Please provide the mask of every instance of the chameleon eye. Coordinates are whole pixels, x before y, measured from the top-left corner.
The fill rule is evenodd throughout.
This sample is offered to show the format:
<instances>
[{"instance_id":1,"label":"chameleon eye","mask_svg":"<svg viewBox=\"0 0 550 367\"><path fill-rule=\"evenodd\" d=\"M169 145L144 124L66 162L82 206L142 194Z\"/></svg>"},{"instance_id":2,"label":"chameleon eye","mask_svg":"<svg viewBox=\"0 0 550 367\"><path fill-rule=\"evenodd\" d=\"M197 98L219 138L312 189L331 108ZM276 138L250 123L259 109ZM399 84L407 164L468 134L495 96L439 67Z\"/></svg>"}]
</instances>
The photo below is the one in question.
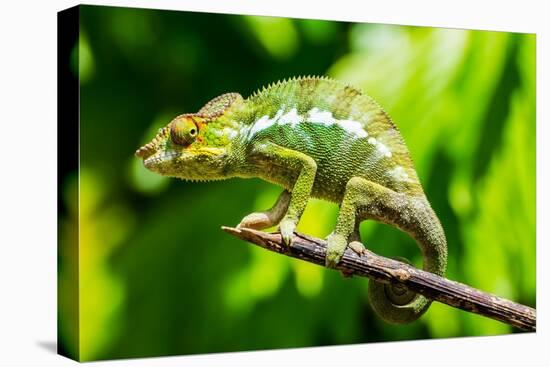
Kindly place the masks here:
<instances>
[{"instance_id":1,"label":"chameleon eye","mask_svg":"<svg viewBox=\"0 0 550 367\"><path fill-rule=\"evenodd\" d=\"M187 146L194 142L198 132L198 128L192 120L187 118L181 118L173 121L170 131L172 141L178 145Z\"/></svg>"}]
</instances>

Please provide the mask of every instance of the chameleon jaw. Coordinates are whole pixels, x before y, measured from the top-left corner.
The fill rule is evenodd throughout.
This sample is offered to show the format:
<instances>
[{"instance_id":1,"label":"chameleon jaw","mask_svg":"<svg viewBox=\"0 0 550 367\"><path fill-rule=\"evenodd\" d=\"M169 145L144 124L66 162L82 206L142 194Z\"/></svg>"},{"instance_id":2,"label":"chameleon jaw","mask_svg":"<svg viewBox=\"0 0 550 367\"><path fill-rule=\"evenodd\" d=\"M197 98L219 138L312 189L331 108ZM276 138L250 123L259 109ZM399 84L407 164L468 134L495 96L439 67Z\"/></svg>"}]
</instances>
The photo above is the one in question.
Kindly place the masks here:
<instances>
[{"instance_id":1,"label":"chameleon jaw","mask_svg":"<svg viewBox=\"0 0 550 367\"><path fill-rule=\"evenodd\" d=\"M163 153L146 156L143 160L144 166L149 169L151 169L158 165L174 159L181 155L181 153L177 152L163 152Z\"/></svg>"}]
</instances>

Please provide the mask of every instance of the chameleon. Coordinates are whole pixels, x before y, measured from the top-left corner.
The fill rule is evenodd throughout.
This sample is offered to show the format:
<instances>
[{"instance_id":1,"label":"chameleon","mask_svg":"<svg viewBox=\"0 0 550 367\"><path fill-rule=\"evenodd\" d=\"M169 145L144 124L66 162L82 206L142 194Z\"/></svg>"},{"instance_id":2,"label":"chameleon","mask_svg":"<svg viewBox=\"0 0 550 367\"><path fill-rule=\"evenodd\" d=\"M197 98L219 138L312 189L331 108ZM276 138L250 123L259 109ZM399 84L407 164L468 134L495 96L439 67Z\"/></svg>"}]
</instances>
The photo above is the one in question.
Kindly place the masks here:
<instances>
[{"instance_id":1,"label":"chameleon","mask_svg":"<svg viewBox=\"0 0 550 367\"><path fill-rule=\"evenodd\" d=\"M293 234L308 201L312 197L340 204L335 228L327 238L326 266L335 269L348 246L360 255L366 250L360 239L359 226L362 221L372 220L393 226L411 236L422 251L424 270L443 276L446 268L447 246L443 229L423 190L404 139L391 118L375 100L358 89L329 77L315 77L296 77L276 82L255 92L245 99L238 93L223 94L206 103L198 112L182 114L174 118L148 143L137 150L135 155L143 160L145 168L161 175L195 181L221 180L235 177L260 179L281 186L283 190L271 209L246 215L239 224L238 228L266 229L277 225L284 243L290 246ZM402 284L386 284L370 279L368 290L369 301L376 314L386 322L400 324L411 322L419 318L430 306L431 300L409 290Z\"/></svg>"}]
</instances>

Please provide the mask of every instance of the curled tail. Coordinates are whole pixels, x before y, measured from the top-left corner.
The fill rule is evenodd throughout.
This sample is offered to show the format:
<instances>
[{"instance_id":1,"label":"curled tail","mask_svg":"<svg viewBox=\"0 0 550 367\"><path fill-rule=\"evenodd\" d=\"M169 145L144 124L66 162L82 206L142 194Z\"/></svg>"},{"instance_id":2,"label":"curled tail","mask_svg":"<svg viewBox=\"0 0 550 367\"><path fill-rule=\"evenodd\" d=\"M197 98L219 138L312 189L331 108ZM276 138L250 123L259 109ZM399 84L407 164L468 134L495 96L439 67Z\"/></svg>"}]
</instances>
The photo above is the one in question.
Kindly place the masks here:
<instances>
[{"instance_id":1,"label":"curled tail","mask_svg":"<svg viewBox=\"0 0 550 367\"><path fill-rule=\"evenodd\" d=\"M443 276L445 272L447 260L447 246L444 231L437 217L426 199L421 200L413 201L407 206L408 216L399 216L407 220L398 220L394 224L414 238L422 251L424 261L423 270ZM377 315L386 321L393 324L401 324L411 322L417 319L429 308L431 301L423 296L410 291L403 284L386 284L370 280L368 294L370 303Z\"/></svg>"}]
</instances>

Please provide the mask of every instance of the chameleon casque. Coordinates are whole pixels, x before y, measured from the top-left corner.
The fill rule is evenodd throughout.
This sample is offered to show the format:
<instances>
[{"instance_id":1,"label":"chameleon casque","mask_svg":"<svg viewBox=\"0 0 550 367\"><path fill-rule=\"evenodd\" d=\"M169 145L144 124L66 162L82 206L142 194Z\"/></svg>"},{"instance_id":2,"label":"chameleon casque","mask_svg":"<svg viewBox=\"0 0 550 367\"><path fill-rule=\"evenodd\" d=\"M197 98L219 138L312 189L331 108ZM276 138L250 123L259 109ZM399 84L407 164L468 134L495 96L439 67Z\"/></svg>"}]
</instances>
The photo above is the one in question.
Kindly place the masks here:
<instances>
[{"instance_id":1,"label":"chameleon casque","mask_svg":"<svg viewBox=\"0 0 550 367\"><path fill-rule=\"evenodd\" d=\"M345 84L325 77L301 77L275 83L245 99L238 93L224 94L210 101L197 112L177 116L165 127L161 129L153 140L136 151L146 168L161 175L199 181L257 177L283 187L283 191L271 209L246 215L238 227L262 229L278 225L284 242L289 245L294 231L310 196L338 203L340 208L335 228L327 238L326 266L335 267L349 244L359 254L364 248L360 241L359 226L362 221L369 219L392 225L412 236L419 245L424 259L424 270L443 276L446 267L447 247L444 232L422 189L407 148L398 130L388 115L372 98ZM381 318L391 323L407 323L415 320L426 311L430 304L429 300L401 286L370 281L368 294L372 307Z\"/></svg>"}]
</instances>

